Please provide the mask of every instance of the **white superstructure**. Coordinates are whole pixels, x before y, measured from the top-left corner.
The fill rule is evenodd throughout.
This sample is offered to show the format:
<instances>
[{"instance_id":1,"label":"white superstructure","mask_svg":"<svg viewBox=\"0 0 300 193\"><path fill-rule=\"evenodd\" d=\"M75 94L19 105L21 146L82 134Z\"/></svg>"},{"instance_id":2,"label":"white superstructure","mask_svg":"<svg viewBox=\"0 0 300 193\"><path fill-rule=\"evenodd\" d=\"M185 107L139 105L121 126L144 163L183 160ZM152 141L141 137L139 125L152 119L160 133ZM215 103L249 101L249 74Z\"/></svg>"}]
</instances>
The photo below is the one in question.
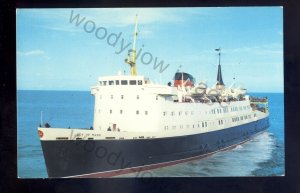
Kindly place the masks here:
<instances>
[{"instance_id":1,"label":"white superstructure","mask_svg":"<svg viewBox=\"0 0 300 193\"><path fill-rule=\"evenodd\" d=\"M211 102L213 101L201 102L192 98L194 89L183 87L177 87L164 85L154 84L142 76L128 76L120 75L118 76L111 76L99 78L98 86L92 87L92 93L95 97L94 122L93 126L95 130L103 131L135 133L146 133L150 132L160 136L171 136L186 133L196 133L207 132L234 126L254 121L259 117L266 114L257 110L253 110L250 106L249 96L244 96L239 99L225 102ZM187 102L182 98L189 98L194 99ZM226 93L226 90L222 90L221 93ZM206 96L201 97L206 99Z\"/></svg>"}]
</instances>

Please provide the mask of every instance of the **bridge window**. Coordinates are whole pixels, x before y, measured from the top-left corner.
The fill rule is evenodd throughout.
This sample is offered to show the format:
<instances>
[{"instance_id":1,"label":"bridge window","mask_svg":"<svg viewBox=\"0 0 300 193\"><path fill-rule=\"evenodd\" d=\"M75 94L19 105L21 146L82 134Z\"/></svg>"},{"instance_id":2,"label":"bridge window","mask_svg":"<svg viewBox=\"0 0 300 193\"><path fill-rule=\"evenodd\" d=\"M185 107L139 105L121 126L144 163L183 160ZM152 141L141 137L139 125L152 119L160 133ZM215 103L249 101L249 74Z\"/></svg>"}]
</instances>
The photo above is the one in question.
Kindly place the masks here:
<instances>
[{"instance_id":1,"label":"bridge window","mask_svg":"<svg viewBox=\"0 0 300 193\"><path fill-rule=\"evenodd\" d=\"M99 81L100 86L102 86L102 81Z\"/></svg>"},{"instance_id":2,"label":"bridge window","mask_svg":"<svg viewBox=\"0 0 300 193\"><path fill-rule=\"evenodd\" d=\"M138 80L138 85L142 85L142 80Z\"/></svg>"},{"instance_id":3,"label":"bridge window","mask_svg":"<svg viewBox=\"0 0 300 193\"><path fill-rule=\"evenodd\" d=\"M137 116L139 114L139 110L137 110L136 112Z\"/></svg>"},{"instance_id":4,"label":"bridge window","mask_svg":"<svg viewBox=\"0 0 300 193\"><path fill-rule=\"evenodd\" d=\"M114 85L114 81L109 81L109 85Z\"/></svg>"},{"instance_id":5,"label":"bridge window","mask_svg":"<svg viewBox=\"0 0 300 193\"><path fill-rule=\"evenodd\" d=\"M148 115L148 111L145 111L145 115Z\"/></svg>"},{"instance_id":6,"label":"bridge window","mask_svg":"<svg viewBox=\"0 0 300 193\"><path fill-rule=\"evenodd\" d=\"M107 85L107 81L103 81L103 86L106 86Z\"/></svg>"},{"instance_id":7,"label":"bridge window","mask_svg":"<svg viewBox=\"0 0 300 193\"><path fill-rule=\"evenodd\" d=\"M124 99L124 95L121 95L121 99Z\"/></svg>"},{"instance_id":8,"label":"bridge window","mask_svg":"<svg viewBox=\"0 0 300 193\"><path fill-rule=\"evenodd\" d=\"M116 85L119 85L119 80L116 80Z\"/></svg>"},{"instance_id":9,"label":"bridge window","mask_svg":"<svg viewBox=\"0 0 300 193\"><path fill-rule=\"evenodd\" d=\"M128 81L126 80L121 80L121 85L127 85L128 83Z\"/></svg>"},{"instance_id":10,"label":"bridge window","mask_svg":"<svg viewBox=\"0 0 300 193\"><path fill-rule=\"evenodd\" d=\"M111 99L113 99L113 95L111 95Z\"/></svg>"},{"instance_id":11,"label":"bridge window","mask_svg":"<svg viewBox=\"0 0 300 193\"><path fill-rule=\"evenodd\" d=\"M139 99L139 95L137 95L137 99Z\"/></svg>"},{"instance_id":12,"label":"bridge window","mask_svg":"<svg viewBox=\"0 0 300 193\"><path fill-rule=\"evenodd\" d=\"M112 114L112 110L110 110L110 114Z\"/></svg>"},{"instance_id":13,"label":"bridge window","mask_svg":"<svg viewBox=\"0 0 300 193\"><path fill-rule=\"evenodd\" d=\"M136 80L130 80L130 85L136 85Z\"/></svg>"}]
</instances>

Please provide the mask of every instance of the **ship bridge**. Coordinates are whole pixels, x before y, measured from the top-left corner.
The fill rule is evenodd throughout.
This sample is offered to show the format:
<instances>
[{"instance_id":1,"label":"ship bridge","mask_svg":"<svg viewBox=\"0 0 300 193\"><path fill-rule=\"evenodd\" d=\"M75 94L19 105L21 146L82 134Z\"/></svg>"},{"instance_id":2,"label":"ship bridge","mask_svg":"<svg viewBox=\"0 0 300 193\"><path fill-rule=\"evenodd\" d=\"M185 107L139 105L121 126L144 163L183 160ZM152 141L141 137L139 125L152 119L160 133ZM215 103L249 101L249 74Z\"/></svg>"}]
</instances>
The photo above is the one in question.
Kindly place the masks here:
<instances>
[{"instance_id":1,"label":"ship bridge","mask_svg":"<svg viewBox=\"0 0 300 193\"><path fill-rule=\"evenodd\" d=\"M111 76L99 77L97 85L91 88L92 92L92 94L95 94L95 92L99 91L100 88L108 88L110 87L118 89L125 88L133 88L133 86L143 86L151 83L149 79L143 76L138 75L134 76L130 75L118 75L114 76Z\"/></svg>"},{"instance_id":2,"label":"ship bridge","mask_svg":"<svg viewBox=\"0 0 300 193\"><path fill-rule=\"evenodd\" d=\"M130 85L128 86L137 85L142 85L150 83L149 79L144 77L145 76L139 76L123 75L119 75L117 76L112 76L100 77L99 80L98 78L99 86L112 86L119 85L123 86Z\"/></svg>"}]
</instances>

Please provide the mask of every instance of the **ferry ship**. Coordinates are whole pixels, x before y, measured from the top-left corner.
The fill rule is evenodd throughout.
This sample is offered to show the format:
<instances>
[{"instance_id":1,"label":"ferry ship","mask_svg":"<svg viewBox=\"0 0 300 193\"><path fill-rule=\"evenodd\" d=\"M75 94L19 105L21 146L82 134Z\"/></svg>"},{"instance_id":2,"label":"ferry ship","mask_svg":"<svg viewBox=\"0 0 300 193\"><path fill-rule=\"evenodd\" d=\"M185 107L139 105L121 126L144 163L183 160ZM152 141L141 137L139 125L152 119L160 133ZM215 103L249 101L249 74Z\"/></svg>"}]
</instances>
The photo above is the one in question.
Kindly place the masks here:
<instances>
[{"instance_id":1,"label":"ferry ship","mask_svg":"<svg viewBox=\"0 0 300 193\"><path fill-rule=\"evenodd\" d=\"M52 128L49 123L42 124L37 128L49 177L72 177L87 178L108 177L158 168L199 159L220 151L230 149L249 140L253 137L265 131L269 126L268 99L250 97L244 88L226 87L223 81L220 62L221 50L217 49L219 57L216 84L209 88L204 81L196 84L195 79L191 74L179 71L175 73L173 85L170 81L167 85L153 83L149 78L137 74L136 61L137 18L136 17L133 48L128 54L128 58L124 61L130 66L130 75L120 74L113 76L100 77L96 85L91 88L91 94L95 96L94 117L93 127L87 128Z\"/></svg>"}]
</instances>

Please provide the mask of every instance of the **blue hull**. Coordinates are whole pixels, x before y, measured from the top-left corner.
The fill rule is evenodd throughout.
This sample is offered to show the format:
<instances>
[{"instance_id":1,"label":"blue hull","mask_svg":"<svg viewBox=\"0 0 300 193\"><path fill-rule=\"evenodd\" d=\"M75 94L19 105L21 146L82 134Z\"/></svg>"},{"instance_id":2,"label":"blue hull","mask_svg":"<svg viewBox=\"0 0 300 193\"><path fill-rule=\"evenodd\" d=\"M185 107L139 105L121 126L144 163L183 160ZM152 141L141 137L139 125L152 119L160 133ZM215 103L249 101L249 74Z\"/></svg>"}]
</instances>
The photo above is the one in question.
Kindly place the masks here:
<instances>
[{"instance_id":1,"label":"blue hull","mask_svg":"<svg viewBox=\"0 0 300 193\"><path fill-rule=\"evenodd\" d=\"M68 140L46 141L41 141L48 174L49 177L105 177L161 167L200 158L221 150L232 147L248 140L255 135L265 130L269 127L269 122L268 117L260 120L231 128L200 134L191 135L176 137L145 139L117 140Z\"/></svg>"}]
</instances>

